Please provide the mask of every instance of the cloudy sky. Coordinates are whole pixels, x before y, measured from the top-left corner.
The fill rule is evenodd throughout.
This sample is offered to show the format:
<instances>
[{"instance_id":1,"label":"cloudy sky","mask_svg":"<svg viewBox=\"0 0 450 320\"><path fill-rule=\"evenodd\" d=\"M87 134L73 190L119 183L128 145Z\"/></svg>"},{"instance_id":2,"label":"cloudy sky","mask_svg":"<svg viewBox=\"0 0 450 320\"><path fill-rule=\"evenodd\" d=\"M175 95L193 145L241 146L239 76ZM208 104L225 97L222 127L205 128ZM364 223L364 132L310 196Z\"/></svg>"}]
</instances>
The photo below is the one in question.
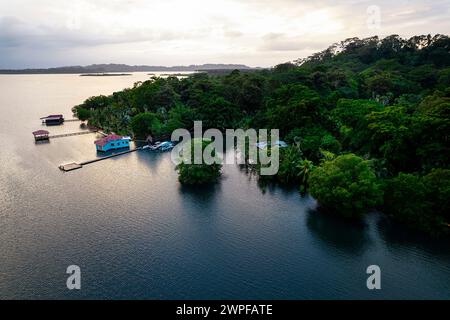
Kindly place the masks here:
<instances>
[{"instance_id":1,"label":"cloudy sky","mask_svg":"<svg viewBox=\"0 0 450 320\"><path fill-rule=\"evenodd\" d=\"M252 66L269 66L307 56L345 38L395 34L407 37L419 34L450 33L450 1L432 0L401 1L387 0L378 1L302 0L13 0L0 0L0 68L46 67L100 63L116 63L158 65L166 66L211 63L240 63Z\"/></svg>"}]
</instances>

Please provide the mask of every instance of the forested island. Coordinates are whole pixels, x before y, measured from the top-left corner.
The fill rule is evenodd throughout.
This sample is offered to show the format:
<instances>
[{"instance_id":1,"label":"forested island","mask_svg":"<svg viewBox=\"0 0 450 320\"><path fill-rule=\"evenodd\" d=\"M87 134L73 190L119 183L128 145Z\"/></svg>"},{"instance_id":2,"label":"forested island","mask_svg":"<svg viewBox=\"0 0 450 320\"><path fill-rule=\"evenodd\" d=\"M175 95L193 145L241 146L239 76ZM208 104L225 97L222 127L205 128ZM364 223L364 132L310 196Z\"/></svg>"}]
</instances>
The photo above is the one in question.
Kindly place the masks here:
<instances>
[{"instance_id":1,"label":"forested island","mask_svg":"<svg viewBox=\"0 0 450 320\"><path fill-rule=\"evenodd\" d=\"M437 236L448 236L450 228L450 170L449 166L450 148L450 40L446 35L418 36L406 39L394 35L381 39L374 37L364 39L350 38L308 58L278 65L271 69L248 72L234 71L225 75L194 74L186 78L154 78L109 96L91 97L73 110L79 118L105 130L139 137L168 135L176 128L192 128L194 120L202 120L204 129L211 128L277 128L290 146L281 150L279 174L269 179L276 183L297 186L301 192L308 192L317 199L322 210L348 218L359 218L371 210L376 209L412 227ZM192 182L186 174L190 168L182 168L186 181Z\"/></svg>"},{"instance_id":2,"label":"forested island","mask_svg":"<svg viewBox=\"0 0 450 320\"><path fill-rule=\"evenodd\" d=\"M203 70L207 71L212 70L232 70L236 69L245 71L254 69L245 65L235 64L210 64L181 66L171 66L173 67L159 66L135 65L134 66L123 64L92 64L94 65L82 66L70 66L51 68L31 69L33 68L23 69L0 69L0 74L81 74L118 73L141 72L194 72L199 70Z\"/></svg>"}]
</instances>

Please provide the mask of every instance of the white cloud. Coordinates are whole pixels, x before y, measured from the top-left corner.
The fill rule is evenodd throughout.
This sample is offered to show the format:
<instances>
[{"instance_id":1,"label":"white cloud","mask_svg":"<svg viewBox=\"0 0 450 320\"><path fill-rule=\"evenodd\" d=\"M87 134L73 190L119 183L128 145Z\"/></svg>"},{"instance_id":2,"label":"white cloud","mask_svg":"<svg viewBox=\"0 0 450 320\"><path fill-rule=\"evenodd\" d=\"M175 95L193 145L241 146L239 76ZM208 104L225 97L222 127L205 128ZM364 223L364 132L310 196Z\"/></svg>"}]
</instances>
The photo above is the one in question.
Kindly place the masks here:
<instances>
[{"instance_id":1,"label":"white cloud","mask_svg":"<svg viewBox=\"0 0 450 320\"><path fill-rule=\"evenodd\" d=\"M170 65L211 63L243 63L254 66L268 66L305 56L343 39L356 36L361 37L374 35L374 31L367 27L367 6L378 5L381 11L381 28L375 31L382 36L396 33L405 36L432 33L446 33L449 29L449 1L342 1L320 0L311 1L289 0L166 0L162 1L144 0L20 0L14 1L0 0L0 68L34 67L115 62L134 64Z\"/></svg>"}]
</instances>

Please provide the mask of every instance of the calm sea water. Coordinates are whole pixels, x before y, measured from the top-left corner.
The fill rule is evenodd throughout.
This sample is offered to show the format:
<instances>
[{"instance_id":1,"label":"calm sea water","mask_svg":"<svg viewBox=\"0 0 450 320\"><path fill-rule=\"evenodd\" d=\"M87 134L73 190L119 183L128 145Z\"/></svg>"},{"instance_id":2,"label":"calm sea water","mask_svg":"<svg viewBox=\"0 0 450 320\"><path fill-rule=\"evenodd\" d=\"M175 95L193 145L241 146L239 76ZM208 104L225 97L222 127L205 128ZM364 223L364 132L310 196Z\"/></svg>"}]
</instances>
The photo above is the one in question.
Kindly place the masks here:
<instances>
[{"instance_id":1,"label":"calm sea water","mask_svg":"<svg viewBox=\"0 0 450 320\"><path fill-rule=\"evenodd\" d=\"M450 243L414 235L373 213L361 224L352 224L313 211L317 203L311 198L301 198L296 191L277 188L260 189L255 180L234 166L224 167L224 179L213 189L187 189L180 186L169 154L135 153L87 166L78 171L64 174L57 169L60 164L95 158L94 134L53 140L47 144L35 145L31 132L42 127L38 118L53 113L62 113L70 119L72 107L92 95L109 94L149 77L143 72L129 77L81 77L74 75L34 75L0 76L0 298L76 299L80 298L197 299L246 299L441 298L450 299ZM82 268L82 290L75 292L66 290L66 267L75 264ZM366 289L366 268L373 264L380 265L382 272L382 290L375 292ZM79 131L79 123L67 123L63 127L50 127L51 134Z\"/></svg>"}]
</instances>

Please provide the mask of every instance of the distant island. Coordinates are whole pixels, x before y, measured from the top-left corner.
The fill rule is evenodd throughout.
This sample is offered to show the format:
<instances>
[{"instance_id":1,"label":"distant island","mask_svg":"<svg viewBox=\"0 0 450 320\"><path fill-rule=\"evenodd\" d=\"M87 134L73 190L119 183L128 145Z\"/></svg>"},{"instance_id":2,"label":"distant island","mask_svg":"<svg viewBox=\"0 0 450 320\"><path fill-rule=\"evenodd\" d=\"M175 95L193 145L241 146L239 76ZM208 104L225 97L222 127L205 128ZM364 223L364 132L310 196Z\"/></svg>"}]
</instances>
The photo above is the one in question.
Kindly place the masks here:
<instances>
[{"instance_id":1,"label":"distant island","mask_svg":"<svg viewBox=\"0 0 450 320\"><path fill-rule=\"evenodd\" d=\"M173 73L159 74L159 76L164 77L172 76L173 77L180 77L192 75L194 72L190 73ZM154 76L158 76L155 74L150 73L150 74L147 75ZM228 70L232 71L231 69Z\"/></svg>"},{"instance_id":2,"label":"distant island","mask_svg":"<svg viewBox=\"0 0 450 320\"><path fill-rule=\"evenodd\" d=\"M261 68L252 68L248 66L239 64L206 64L200 65L178 66L166 67L168 66L154 66L138 65L132 66L124 64L95 64L87 66L69 66L53 68L31 69L6 69L0 70L0 74L99 74L118 73L141 72L192 72L202 70L202 71L213 70L256 70Z\"/></svg>"},{"instance_id":3,"label":"distant island","mask_svg":"<svg viewBox=\"0 0 450 320\"><path fill-rule=\"evenodd\" d=\"M92 74L91 73L87 74L80 74L81 77L106 77L123 76L130 76L133 74L127 73L96 73Z\"/></svg>"}]
</instances>

